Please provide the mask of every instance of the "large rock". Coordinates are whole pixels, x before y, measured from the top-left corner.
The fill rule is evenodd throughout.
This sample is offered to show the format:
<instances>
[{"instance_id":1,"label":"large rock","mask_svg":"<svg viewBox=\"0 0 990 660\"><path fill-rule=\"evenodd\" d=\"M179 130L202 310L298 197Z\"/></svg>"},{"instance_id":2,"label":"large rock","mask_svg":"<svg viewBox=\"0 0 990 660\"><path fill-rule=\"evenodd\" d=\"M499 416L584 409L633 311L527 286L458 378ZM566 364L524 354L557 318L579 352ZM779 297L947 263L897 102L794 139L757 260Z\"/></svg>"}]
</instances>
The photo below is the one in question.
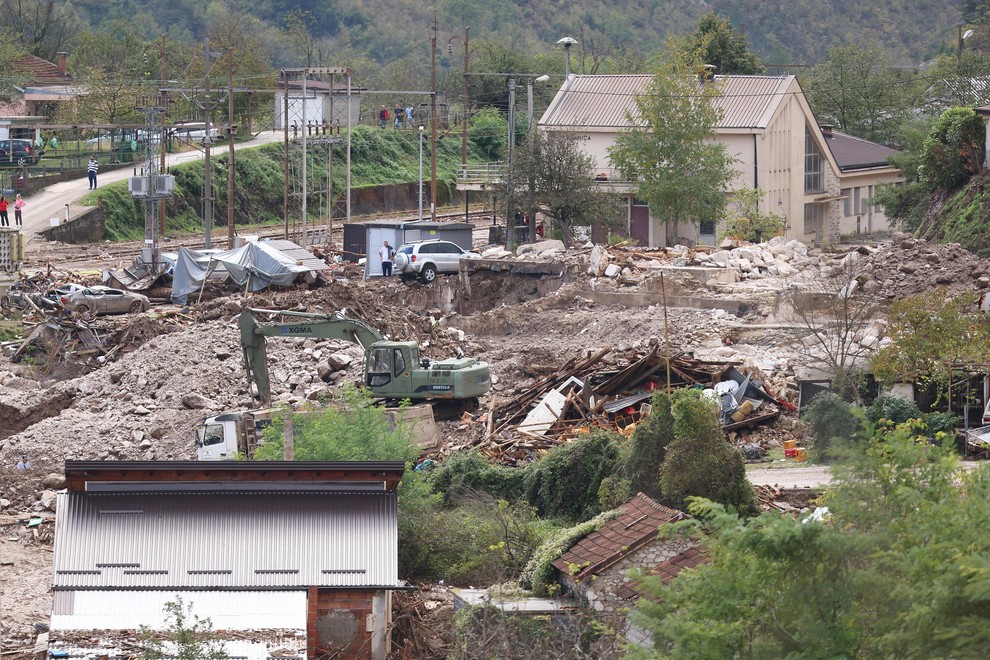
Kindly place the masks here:
<instances>
[{"instance_id":1,"label":"large rock","mask_svg":"<svg viewBox=\"0 0 990 660\"><path fill-rule=\"evenodd\" d=\"M210 408L214 407L213 401L197 393L190 393L183 396L181 400L183 406L188 409L192 409L196 410Z\"/></svg>"},{"instance_id":2,"label":"large rock","mask_svg":"<svg viewBox=\"0 0 990 660\"><path fill-rule=\"evenodd\" d=\"M56 473L48 473L43 480L43 485L46 489L55 490L59 490L66 487L66 481L64 475Z\"/></svg>"},{"instance_id":3,"label":"large rock","mask_svg":"<svg viewBox=\"0 0 990 660\"><path fill-rule=\"evenodd\" d=\"M609 264L606 268L604 273L605 277L614 278L621 274L621 269L618 265L614 264Z\"/></svg>"},{"instance_id":4,"label":"large rock","mask_svg":"<svg viewBox=\"0 0 990 660\"><path fill-rule=\"evenodd\" d=\"M561 240L549 239L533 243L528 243L519 246L516 251L516 255L522 255L528 253L538 254L548 250L557 250L562 251L566 248Z\"/></svg>"},{"instance_id":5,"label":"large rock","mask_svg":"<svg viewBox=\"0 0 990 660\"><path fill-rule=\"evenodd\" d=\"M327 360L327 363L331 370L336 371L344 369L350 366L354 361L354 356L346 352L337 352L330 355Z\"/></svg>"}]
</instances>

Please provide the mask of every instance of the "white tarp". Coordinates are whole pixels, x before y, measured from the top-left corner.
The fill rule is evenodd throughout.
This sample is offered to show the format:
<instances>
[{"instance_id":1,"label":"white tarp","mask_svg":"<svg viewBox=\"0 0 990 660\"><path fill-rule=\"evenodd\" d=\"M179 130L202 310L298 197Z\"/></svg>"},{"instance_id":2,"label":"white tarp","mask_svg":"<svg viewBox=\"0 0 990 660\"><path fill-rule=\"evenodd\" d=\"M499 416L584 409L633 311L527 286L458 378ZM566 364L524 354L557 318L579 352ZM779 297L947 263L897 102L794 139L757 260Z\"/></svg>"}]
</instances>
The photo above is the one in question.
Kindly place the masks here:
<instances>
[{"instance_id":1,"label":"white tarp","mask_svg":"<svg viewBox=\"0 0 990 660\"><path fill-rule=\"evenodd\" d=\"M226 275L239 286L253 292L261 290L273 285L287 285L292 283L299 274L310 272L310 268L299 264L293 259L263 242L249 242L239 248L213 253L180 248L174 267L171 300L178 304L186 304L189 295L199 290L206 279L221 265L226 269Z\"/></svg>"}]
</instances>

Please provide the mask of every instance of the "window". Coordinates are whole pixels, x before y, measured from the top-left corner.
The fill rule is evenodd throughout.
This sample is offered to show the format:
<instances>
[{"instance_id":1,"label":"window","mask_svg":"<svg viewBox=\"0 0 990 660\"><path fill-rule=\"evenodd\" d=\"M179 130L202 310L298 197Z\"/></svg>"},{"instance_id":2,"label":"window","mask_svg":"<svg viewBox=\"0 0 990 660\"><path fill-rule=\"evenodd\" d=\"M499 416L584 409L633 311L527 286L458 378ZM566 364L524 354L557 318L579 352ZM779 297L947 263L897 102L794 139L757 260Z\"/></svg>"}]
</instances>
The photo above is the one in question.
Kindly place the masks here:
<instances>
[{"instance_id":1,"label":"window","mask_svg":"<svg viewBox=\"0 0 990 660\"><path fill-rule=\"evenodd\" d=\"M224 439L223 426L220 424L211 424L206 426L203 434L202 445L205 446L210 446L223 443Z\"/></svg>"},{"instance_id":2,"label":"window","mask_svg":"<svg viewBox=\"0 0 990 660\"><path fill-rule=\"evenodd\" d=\"M806 131L805 148L805 193L824 192L824 181L823 160L820 152L810 132Z\"/></svg>"},{"instance_id":3,"label":"window","mask_svg":"<svg viewBox=\"0 0 990 660\"><path fill-rule=\"evenodd\" d=\"M858 187L854 189L854 204L855 214L859 215L859 214L863 213L861 190L862 189Z\"/></svg>"},{"instance_id":4,"label":"window","mask_svg":"<svg viewBox=\"0 0 990 660\"><path fill-rule=\"evenodd\" d=\"M699 234L707 236L713 236L715 233L715 221L711 220L705 220L700 223Z\"/></svg>"},{"instance_id":5,"label":"window","mask_svg":"<svg viewBox=\"0 0 990 660\"><path fill-rule=\"evenodd\" d=\"M438 252L438 245L434 243L420 245L418 252L420 255L429 254L434 254Z\"/></svg>"},{"instance_id":6,"label":"window","mask_svg":"<svg viewBox=\"0 0 990 660\"><path fill-rule=\"evenodd\" d=\"M840 194L843 198L843 217L849 217L852 215L851 208L852 208L851 201L851 189L848 188L840 190Z\"/></svg>"},{"instance_id":7,"label":"window","mask_svg":"<svg viewBox=\"0 0 990 660\"><path fill-rule=\"evenodd\" d=\"M405 371L405 363L401 349L395 348L397 349L393 349L393 355L394 375L398 376Z\"/></svg>"},{"instance_id":8,"label":"window","mask_svg":"<svg viewBox=\"0 0 990 660\"><path fill-rule=\"evenodd\" d=\"M804 205L804 234L817 234L821 228L824 216L824 205L817 203L809 203Z\"/></svg>"},{"instance_id":9,"label":"window","mask_svg":"<svg viewBox=\"0 0 990 660\"><path fill-rule=\"evenodd\" d=\"M646 207L649 205L647 201L637 198L634 197L632 201L632 206L641 207Z\"/></svg>"},{"instance_id":10,"label":"window","mask_svg":"<svg viewBox=\"0 0 990 660\"><path fill-rule=\"evenodd\" d=\"M385 385L391 381L390 364L391 352L389 348L375 348L371 352L367 377L368 385L373 387Z\"/></svg>"}]
</instances>

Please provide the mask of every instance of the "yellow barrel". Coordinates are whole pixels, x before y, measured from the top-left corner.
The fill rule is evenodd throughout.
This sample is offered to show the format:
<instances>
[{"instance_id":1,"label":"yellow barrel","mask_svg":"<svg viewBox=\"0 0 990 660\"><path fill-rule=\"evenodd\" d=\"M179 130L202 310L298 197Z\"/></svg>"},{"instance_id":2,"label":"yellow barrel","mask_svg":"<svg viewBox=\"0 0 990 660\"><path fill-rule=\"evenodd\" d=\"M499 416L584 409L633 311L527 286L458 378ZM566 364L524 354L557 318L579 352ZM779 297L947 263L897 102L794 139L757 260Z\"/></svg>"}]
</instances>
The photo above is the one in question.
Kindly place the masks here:
<instances>
[{"instance_id":1,"label":"yellow barrel","mask_svg":"<svg viewBox=\"0 0 990 660\"><path fill-rule=\"evenodd\" d=\"M732 421L736 422L740 422L746 419L753 411L753 405L749 400L745 400L731 416Z\"/></svg>"},{"instance_id":2,"label":"yellow barrel","mask_svg":"<svg viewBox=\"0 0 990 660\"><path fill-rule=\"evenodd\" d=\"M806 448L798 447L795 451L795 460L799 462L803 462L807 460L807 452Z\"/></svg>"},{"instance_id":3,"label":"yellow barrel","mask_svg":"<svg viewBox=\"0 0 990 660\"><path fill-rule=\"evenodd\" d=\"M786 449L793 449L797 447L797 441L793 439L790 440L785 440L783 443L783 447L786 451Z\"/></svg>"}]
</instances>

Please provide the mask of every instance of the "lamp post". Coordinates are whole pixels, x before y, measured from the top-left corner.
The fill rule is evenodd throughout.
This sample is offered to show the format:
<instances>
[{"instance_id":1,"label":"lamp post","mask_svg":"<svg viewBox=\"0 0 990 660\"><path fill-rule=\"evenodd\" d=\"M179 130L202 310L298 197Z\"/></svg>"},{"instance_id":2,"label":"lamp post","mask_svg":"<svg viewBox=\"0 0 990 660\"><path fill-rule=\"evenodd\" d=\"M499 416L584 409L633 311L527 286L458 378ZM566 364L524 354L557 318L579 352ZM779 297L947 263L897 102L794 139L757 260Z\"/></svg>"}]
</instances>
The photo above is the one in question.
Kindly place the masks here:
<instances>
[{"instance_id":1,"label":"lamp post","mask_svg":"<svg viewBox=\"0 0 990 660\"><path fill-rule=\"evenodd\" d=\"M963 33L963 25L956 26L958 30L957 45L957 63L961 63L963 51L964 41L973 35L973 30L968 29Z\"/></svg>"},{"instance_id":2,"label":"lamp post","mask_svg":"<svg viewBox=\"0 0 990 660\"><path fill-rule=\"evenodd\" d=\"M533 201L535 197L535 175L532 166L534 143L534 110L533 87L534 82L544 83L549 80L549 75L542 75L534 79L530 79L527 83L528 136L527 137L531 164L528 184L529 190L529 197L530 207L527 211L529 215L528 234L528 239L530 243L535 243L537 239L536 226L536 207Z\"/></svg>"},{"instance_id":3,"label":"lamp post","mask_svg":"<svg viewBox=\"0 0 990 660\"><path fill-rule=\"evenodd\" d=\"M419 128L419 208L418 218L420 222L423 220L423 146L424 126L420 125Z\"/></svg>"},{"instance_id":4,"label":"lamp post","mask_svg":"<svg viewBox=\"0 0 990 660\"><path fill-rule=\"evenodd\" d=\"M559 45L563 46L565 53L565 84L569 77L569 64L570 50L571 46L578 43L578 41L570 37L564 37L555 42Z\"/></svg>"},{"instance_id":5,"label":"lamp post","mask_svg":"<svg viewBox=\"0 0 990 660\"><path fill-rule=\"evenodd\" d=\"M469 27L465 25L463 38L458 36L451 37L448 41L448 56L452 57L453 53L452 42L461 39L464 47L462 117L462 135L461 162L462 168L460 176L465 177L466 173L468 146L467 148L469 117L469 89L468 80L469 58ZM469 222L469 190L464 190L465 204L465 222Z\"/></svg>"}]
</instances>

